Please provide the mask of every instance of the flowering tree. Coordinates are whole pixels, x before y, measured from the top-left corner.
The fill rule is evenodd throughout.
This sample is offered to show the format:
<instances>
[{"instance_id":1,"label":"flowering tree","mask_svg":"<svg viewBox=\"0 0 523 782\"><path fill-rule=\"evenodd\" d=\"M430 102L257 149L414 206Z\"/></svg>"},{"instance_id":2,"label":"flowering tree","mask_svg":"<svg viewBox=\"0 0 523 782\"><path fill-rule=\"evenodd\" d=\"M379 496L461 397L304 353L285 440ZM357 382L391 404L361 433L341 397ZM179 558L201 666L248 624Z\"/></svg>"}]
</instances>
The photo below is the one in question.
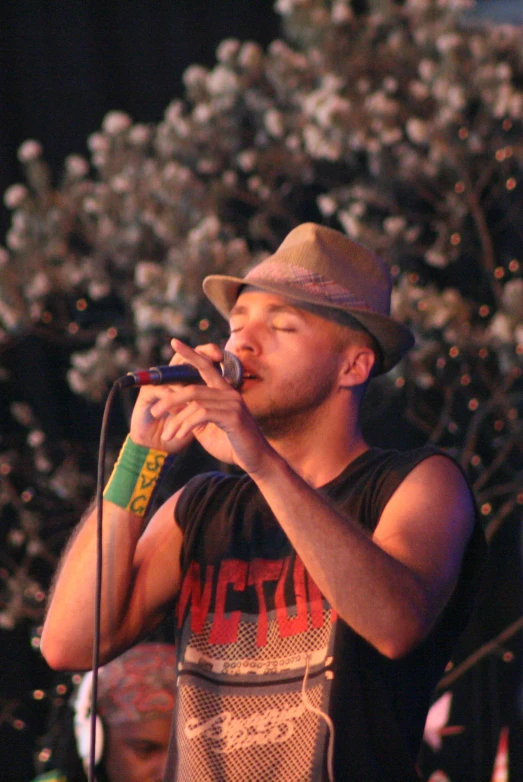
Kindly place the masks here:
<instances>
[{"instance_id":1,"label":"flowering tree","mask_svg":"<svg viewBox=\"0 0 523 782\"><path fill-rule=\"evenodd\" d=\"M523 30L507 26L472 27L463 21L468 0L368 0L364 10L350 0L278 0L285 35L264 52L256 43L225 40L218 48L215 68L192 66L184 73L185 99L172 102L159 125L134 124L126 114L112 111L89 141L90 159L69 156L61 182L53 186L39 143L28 140L19 150L27 181L10 187L3 198L13 214L5 249L0 249L0 347L29 333L61 338L72 346L68 381L75 394L102 403L112 382L127 370L169 360L169 336L176 335L193 342L222 341L225 327L200 292L206 273L240 273L275 249L289 229L308 218L340 229L385 257L395 279L393 313L416 332L416 347L397 369L376 383L375 398L383 410L399 405L414 436L453 451L473 483L489 539L493 540L503 524L518 523L523 499L522 479L523 211L521 172L523 161ZM93 474L73 447L53 461L50 445L30 409L15 400L10 412L28 435L23 458L16 456L9 442L0 444L1 512L9 520L8 553L1 564L0 625L11 627L24 616L38 622L44 583L31 575L35 559L52 565L54 554L45 543L53 507L72 517L93 488ZM31 491L20 477L30 464L34 475Z\"/></svg>"}]
</instances>

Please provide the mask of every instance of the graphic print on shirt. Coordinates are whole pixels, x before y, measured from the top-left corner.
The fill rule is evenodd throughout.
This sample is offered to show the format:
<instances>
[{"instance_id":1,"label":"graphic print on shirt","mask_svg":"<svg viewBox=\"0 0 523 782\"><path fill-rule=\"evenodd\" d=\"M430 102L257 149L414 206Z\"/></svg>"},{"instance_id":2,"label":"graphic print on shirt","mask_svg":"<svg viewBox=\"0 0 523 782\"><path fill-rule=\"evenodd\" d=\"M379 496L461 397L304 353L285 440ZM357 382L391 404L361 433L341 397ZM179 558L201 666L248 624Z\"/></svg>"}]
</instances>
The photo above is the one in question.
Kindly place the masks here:
<instances>
[{"instance_id":1,"label":"graphic print on shirt","mask_svg":"<svg viewBox=\"0 0 523 782\"><path fill-rule=\"evenodd\" d=\"M282 782L290 779L302 782L321 782L328 733L325 720L315 710L327 712L330 692L332 652L336 615L295 554L282 560L255 559L250 562L229 558L214 566L191 562L181 586L178 608L179 676L177 702L177 782L216 782Z\"/></svg>"}]
</instances>

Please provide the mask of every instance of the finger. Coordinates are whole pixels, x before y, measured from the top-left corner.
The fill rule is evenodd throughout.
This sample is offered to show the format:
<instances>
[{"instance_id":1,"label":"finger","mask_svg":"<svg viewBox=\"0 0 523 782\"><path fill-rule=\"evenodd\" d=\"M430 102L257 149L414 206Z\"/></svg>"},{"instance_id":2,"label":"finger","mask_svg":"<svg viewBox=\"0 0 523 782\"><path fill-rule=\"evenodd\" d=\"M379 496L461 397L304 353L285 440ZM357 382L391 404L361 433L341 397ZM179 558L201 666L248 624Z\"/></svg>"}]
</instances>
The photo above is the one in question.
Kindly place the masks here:
<instances>
[{"instance_id":1,"label":"finger","mask_svg":"<svg viewBox=\"0 0 523 782\"><path fill-rule=\"evenodd\" d=\"M218 400L212 399L210 403L204 404L198 403L194 401L188 404L181 410L167 420L164 426L162 436L167 440L174 438L184 438L194 431L194 429L203 425L213 424L222 429L227 427L227 423L230 422L233 414L228 403L224 400Z\"/></svg>"},{"instance_id":2,"label":"finger","mask_svg":"<svg viewBox=\"0 0 523 782\"><path fill-rule=\"evenodd\" d=\"M214 365L223 359L223 353L217 345L210 344L193 349L174 337L170 343L177 354L183 358L185 362L189 363L197 369L205 382L209 386L219 388L229 387L229 383L223 379L222 375Z\"/></svg>"},{"instance_id":3,"label":"finger","mask_svg":"<svg viewBox=\"0 0 523 782\"><path fill-rule=\"evenodd\" d=\"M165 414L177 415L183 408L191 403L197 403L202 405L211 407L222 403L228 405L239 397L238 393L225 381L222 389L203 385L184 385L170 386L171 393L158 398L152 409L152 414L159 417Z\"/></svg>"},{"instance_id":4,"label":"finger","mask_svg":"<svg viewBox=\"0 0 523 782\"><path fill-rule=\"evenodd\" d=\"M188 404L192 401L197 394L199 388L205 388L205 387L186 385L167 385L165 386L160 386L162 393L157 395L150 409L151 415L156 418L160 418L169 415L175 415Z\"/></svg>"}]
</instances>

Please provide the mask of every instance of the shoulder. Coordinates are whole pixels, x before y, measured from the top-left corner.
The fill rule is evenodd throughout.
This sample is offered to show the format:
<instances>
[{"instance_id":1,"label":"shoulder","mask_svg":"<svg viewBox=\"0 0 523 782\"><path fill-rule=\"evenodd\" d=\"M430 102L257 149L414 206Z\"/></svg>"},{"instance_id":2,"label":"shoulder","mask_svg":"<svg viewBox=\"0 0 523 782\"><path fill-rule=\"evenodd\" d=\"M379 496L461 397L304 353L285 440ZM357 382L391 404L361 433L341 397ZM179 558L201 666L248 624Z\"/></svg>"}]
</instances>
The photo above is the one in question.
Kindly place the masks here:
<instances>
[{"instance_id":1,"label":"shoulder","mask_svg":"<svg viewBox=\"0 0 523 782\"><path fill-rule=\"evenodd\" d=\"M460 494L470 505L475 510L473 495L464 471L452 455L438 448L431 446L424 446L416 449L405 451L382 451L377 470L379 474L378 481L388 502L397 492L403 492L413 493L416 488L426 496L432 495L432 499L438 499L443 502L445 498L453 499Z\"/></svg>"},{"instance_id":2,"label":"shoulder","mask_svg":"<svg viewBox=\"0 0 523 782\"><path fill-rule=\"evenodd\" d=\"M451 502L461 497L475 512L475 506L472 490L462 468L450 454L434 448L426 448L415 451L405 455L398 463L399 478L398 490L412 492L418 490L426 495L431 495L434 501L442 503L446 500Z\"/></svg>"},{"instance_id":3,"label":"shoulder","mask_svg":"<svg viewBox=\"0 0 523 782\"><path fill-rule=\"evenodd\" d=\"M399 455L391 472L395 475L396 485L387 504L387 508L394 505L398 508L421 507L430 515L435 515L439 512L447 513L454 517L466 517L472 524L477 512L472 490L462 469L453 457L443 451L433 448L425 448Z\"/></svg>"},{"instance_id":4,"label":"shoulder","mask_svg":"<svg viewBox=\"0 0 523 782\"><path fill-rule=\"evenodd\" d=\"M463 553L475 527L479 527L479 516L471 489L463 472L455 460L445 453L435 451L424 454L424 458L411 460L406 472L397 483L383 509L377 529L378 537L404 537L412 548L419 552L420 547L425 546L429 552L439 548L451 559L452 550Z\"/></svg>"},{"instance_id":5,"label":"shoulder","mask_svg":"<svg viewBox=\"0 0 523 782\"><path fill-rule=\"evenodd\" d=\"M398 493L403 494L406 486L412 494L412 487L422 481L425 492L432 491L430 487L443 480L445 475L452 475L452 480L461 483L462 489L466 490L466 481L454 459L438 448L431 446L424 446L414 449L407 450L371 448L360 457L351 463L329 491L335 499L347 504L349 509L365 527L371 530L375 528L392 498Z\"/></svg>"}]
</instances>

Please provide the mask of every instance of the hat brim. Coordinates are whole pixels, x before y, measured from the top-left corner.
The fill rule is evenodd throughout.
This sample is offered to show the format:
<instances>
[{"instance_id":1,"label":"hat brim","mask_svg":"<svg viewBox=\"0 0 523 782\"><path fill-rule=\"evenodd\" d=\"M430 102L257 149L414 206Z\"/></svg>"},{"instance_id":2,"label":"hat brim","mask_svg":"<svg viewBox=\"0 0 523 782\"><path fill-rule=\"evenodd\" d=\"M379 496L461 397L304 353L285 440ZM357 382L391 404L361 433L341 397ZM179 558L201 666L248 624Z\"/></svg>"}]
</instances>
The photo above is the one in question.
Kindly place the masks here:
<instances>
[{"instance_id":1,"label":"hat brim","mask_svg":"<svg viewBox=\"0 0 523 782\"><path fill-rule=\"evenodd\" d=\"M295 288L287 283L280 284L275 282L259 280L251 283L247 280L225 275L210 275L203 280L204 293L222 316L228 320L241 288L248 285L264 291L280 295L289 299L347 313L364 327L376 340L382 350L382 363L380 373L386 373L397 364L414 344L414 336L408 327L388 316L355 307L343 306L328 302L324 297L305 290Z\"/></svg>"}]
</instances>

